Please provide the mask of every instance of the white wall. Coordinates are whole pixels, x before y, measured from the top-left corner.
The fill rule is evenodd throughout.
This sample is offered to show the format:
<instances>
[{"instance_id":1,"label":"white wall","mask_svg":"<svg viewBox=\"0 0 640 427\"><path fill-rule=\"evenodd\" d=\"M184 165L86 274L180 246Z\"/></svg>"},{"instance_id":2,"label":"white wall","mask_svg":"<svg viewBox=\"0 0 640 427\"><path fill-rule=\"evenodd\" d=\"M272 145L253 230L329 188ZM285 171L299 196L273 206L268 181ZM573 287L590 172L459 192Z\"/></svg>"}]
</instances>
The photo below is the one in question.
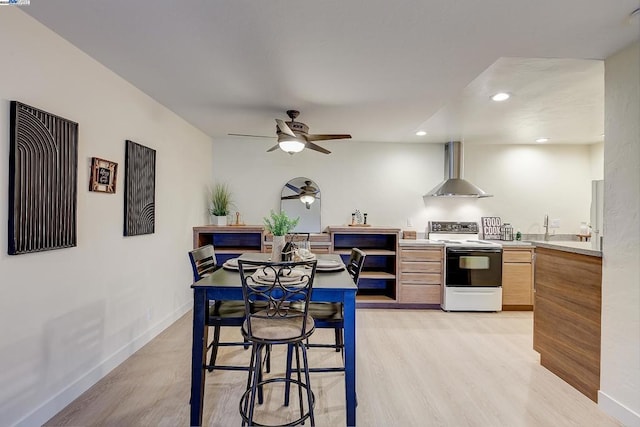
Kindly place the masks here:
<instances>
[{"instance_id":1,"label":"white wall","mask_svg":"<svg viewBox=\"0 0 640 427\"><path fill-rule=\"evenodd\" d=\"M319 185L322 193L322 226L346 224L351 220L350 213L357 209L368 213L370 224L406 228L408 218L418 232L424 232L429 220L455 220L478 221L482 215L499 216L524 233L544 233L542 222L545 214L560 220L560 228L555 230L556 234L577 233L581 222L589 220L592 178L591 149L589 145L554 146L550 145L519 146L483 145L465 144L464 177L495 196L483 199L456 199L422 198L425 194L444 179L444 146L440 144L391 144L344 141L323 143L333 154L325 155L307 150L292 156L278 150L271 153L264 152L275 142L268 140L234 138L214 141L214 179L228 182L245 223L258 225L271 209L279 209L280 190L289 179L299 176L309 177Z\"/></svg>"},{"instance_id":2,"label":"white wall","mask_svg":"<svg viewBox=\"0 0 640 427\"><path fill-rule=\"evenodd\" d=\"M9 137L9 100L17 100L79 123L79 151L77 217L77 247L15 256L0 254L0 425L40 425L187 310L191 303L191 273L186 252L192 247L192 226L205 222L207 217L204 189L211 179L211 143L209 138L15 7L3 7L0 11L0 139L0 190L0 224L7 224L7 205ZM156 189L156 232L150 236L122 237L125 139L129 139L157 150ZM93 156L115 161L119 167L117 193L113 195L88 192L89 164ZM6 249L7 227L1 226L0 240Z\"/></svg>"},{"instance_id":3,"label":"white wall","mask_svg":"<svg viewBox=\"0 0 640 427\"><path fill-rule=\"evenodd\" d=\"M600 142L590 146L590 152L591 174L594 180L604 180L604 142Z\"/></svg>"},{"instance_id":4,"label":"white wall","mask_svg":"<svg viewBox=\"0 0 640 427\"><path fill-rule=\"evenodd\" d=\"M605 159L604 222L602 328L601 377L599 404L606 411L615 416L629 426L640 426L640 104L640 41L605 60Z\"/></svg>"}]
</instances>

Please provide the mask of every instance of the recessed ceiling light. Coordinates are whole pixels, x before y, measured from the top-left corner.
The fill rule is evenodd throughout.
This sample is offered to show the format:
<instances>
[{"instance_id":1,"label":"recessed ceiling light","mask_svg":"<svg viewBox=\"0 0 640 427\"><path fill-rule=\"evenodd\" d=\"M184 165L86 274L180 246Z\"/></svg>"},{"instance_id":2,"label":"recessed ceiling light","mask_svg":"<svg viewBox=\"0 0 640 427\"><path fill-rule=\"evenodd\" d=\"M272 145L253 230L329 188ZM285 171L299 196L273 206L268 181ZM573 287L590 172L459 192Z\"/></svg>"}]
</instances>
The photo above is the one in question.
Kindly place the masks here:
<instances>
[{"instance_id":1,"label":"recessed ceiling light","mask_svg":"<svg viewBox=\"0 0 640 427\"><path fill-rule=\"evenodd\" d=\"M504 101L510 98L511 95L509 93L505 92L501 92L494 94L491 98L492 100L497 102Z\"/></svg>"},{"instance_id":2,"label":"recessed ceiling light","mask_svg":"<svg viewBox=\"0 0 640 427\"><path fill-rule=\"evenodd\" d=\"M425 131L421 130L416 132L416 136L424 136L428 133Z\"/></svg>"},{"instance_id":3,"label":"recessed ceiling light","mask_svg":"<svg viewBox=\"0 0 640 427\"><path fill-rule=\"evenodd\" d=\"M549 138L543 137L541 138L539 138L535 140L535 142L540 143L544 143L549 141Z\"/></svg>"}]
</instances>

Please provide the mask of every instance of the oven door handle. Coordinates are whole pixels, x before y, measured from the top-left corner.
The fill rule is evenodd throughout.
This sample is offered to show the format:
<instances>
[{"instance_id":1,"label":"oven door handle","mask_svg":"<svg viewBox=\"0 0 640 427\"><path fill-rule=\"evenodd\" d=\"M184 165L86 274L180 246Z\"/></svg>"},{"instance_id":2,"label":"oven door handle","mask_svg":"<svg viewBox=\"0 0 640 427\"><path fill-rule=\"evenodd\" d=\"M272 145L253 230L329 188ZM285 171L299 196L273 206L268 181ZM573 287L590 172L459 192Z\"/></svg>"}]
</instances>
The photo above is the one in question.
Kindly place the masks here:
<instances>
[{"instance_id":1,"label":"oven door handle","mask_svg":"<svg viewBox=\"0 0 640 427\"><path fill-rule=\"evenodd\" d=\"M474 253L478 252L483 253L501 253L503 249L486 248L476 248L472 249L466 248L447 248L447 252L452 253Z\"/></svg>"}]
</instances>

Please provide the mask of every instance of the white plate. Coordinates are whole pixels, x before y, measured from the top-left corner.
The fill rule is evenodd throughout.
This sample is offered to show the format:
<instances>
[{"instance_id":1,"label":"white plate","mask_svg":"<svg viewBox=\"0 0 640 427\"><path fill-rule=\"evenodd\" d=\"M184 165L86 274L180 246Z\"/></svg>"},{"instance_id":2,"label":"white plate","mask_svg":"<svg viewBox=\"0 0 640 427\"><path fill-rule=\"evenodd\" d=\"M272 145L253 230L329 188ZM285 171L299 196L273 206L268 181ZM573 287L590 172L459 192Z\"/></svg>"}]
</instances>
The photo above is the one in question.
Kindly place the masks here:
<instances>
[{"instance_id":1,"label":"white plate","mask_svg":"<svg viewBox=\"0 0 640 427\"><path fill-rule=\"evenodd\" d=\"M340 271L344 269L346 267L343 265L336 265L338 266L328 267L317 267L316 270L318 272L329 272Z\"/></svg>"},{"instance_id":2,"label":"white plate","mask_svg":"<svg viewBox=\"0 0 640 427\"><path fill-rule=\"evenodd\" d=\"M238 258L232 258L223 263L222 267L226 269L233 270L239 270L238 262ZM259 268L259 266L253 265L249 265L245 264L245 270L255 270Z\"/></svg>"},{"instance_id":3,"label":"white plate","mask_svg":"<svg viewBox=\"0 0 640 427\"><path fill-rule=\"evenodd\" d=\"M317 269L329 269L344 268L344 264L342 262L334 260L318 259L317 262Z\"/></svg>"}]
</instances>

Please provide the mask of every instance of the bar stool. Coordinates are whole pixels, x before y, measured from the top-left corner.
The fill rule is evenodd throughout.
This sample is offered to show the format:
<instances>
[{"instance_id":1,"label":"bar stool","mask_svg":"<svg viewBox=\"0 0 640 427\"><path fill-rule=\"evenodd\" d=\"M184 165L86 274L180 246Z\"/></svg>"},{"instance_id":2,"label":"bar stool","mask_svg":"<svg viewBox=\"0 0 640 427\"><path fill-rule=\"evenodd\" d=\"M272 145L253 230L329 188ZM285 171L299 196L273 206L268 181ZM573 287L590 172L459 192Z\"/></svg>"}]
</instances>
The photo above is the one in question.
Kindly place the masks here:
<instances>
[{"instance_id":1,"label":"bar stool","mask_svg":"<svg viewBox=\"0 0 640 427\"><path fill-rule=\"evenodd\" d=\"M297 262L273 262L247 261L240 259L238 263L242 285L246 317L242 330L243 337L252 344L252 353L246 389L239 402L239 411L243 421L241 425L267 425L254 421L256 395L260 402L260 395L264 386L275 383L285 383L287 390L292 383L298 386L299 418L281 425L291 426L301 424L309 418L311 426L315 425L313 409L315 400L310 384L307 352L304 342L315 330L314 319L308 314L308 310L316 268L317 260ZM278 344L290 346L296 355L296 377L277 377L262 379L261 362L264 349ZM249 307L259 302L266 303L266 308L252 312ZM306 412L303 392L303 388L306 392ZM288 404L288 394L285 394L286 404ZM302 366L299 360L302 352Z\"/></svg>"}]
</instances>

